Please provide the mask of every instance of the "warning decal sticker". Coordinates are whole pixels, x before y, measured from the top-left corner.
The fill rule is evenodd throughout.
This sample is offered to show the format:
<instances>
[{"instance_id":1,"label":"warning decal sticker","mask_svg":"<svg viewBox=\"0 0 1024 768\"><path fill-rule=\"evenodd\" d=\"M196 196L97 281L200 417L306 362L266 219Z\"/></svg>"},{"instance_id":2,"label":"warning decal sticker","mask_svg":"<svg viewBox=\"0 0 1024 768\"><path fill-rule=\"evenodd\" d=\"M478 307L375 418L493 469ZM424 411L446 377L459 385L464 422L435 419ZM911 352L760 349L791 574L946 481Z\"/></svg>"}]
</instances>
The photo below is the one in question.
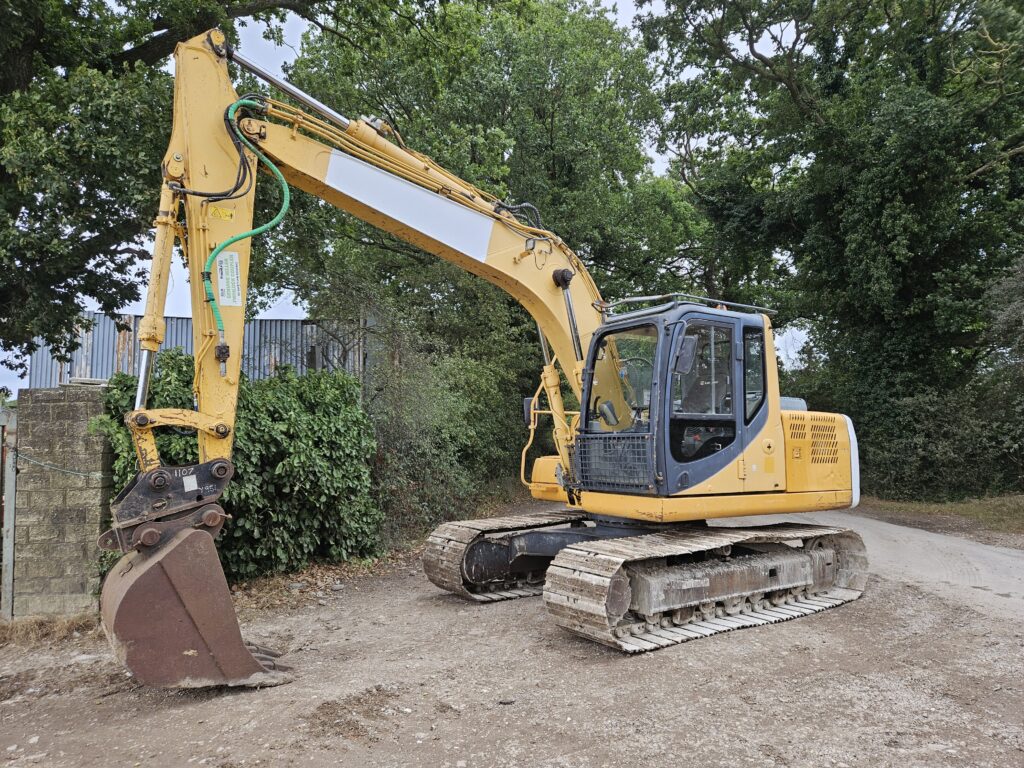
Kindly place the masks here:
<instances>
[{"instance_id":1,"label":"warning decal sticker","mask_svg":"<svg viewBox=\"0 0 1024 768\"><path fill-rule=\"evenodd\" d=\"M241 281L238 252L224 251L217 256L217 278L218 302L220 306L242 306L242 296Z\"/></svg>"}]
</instances>

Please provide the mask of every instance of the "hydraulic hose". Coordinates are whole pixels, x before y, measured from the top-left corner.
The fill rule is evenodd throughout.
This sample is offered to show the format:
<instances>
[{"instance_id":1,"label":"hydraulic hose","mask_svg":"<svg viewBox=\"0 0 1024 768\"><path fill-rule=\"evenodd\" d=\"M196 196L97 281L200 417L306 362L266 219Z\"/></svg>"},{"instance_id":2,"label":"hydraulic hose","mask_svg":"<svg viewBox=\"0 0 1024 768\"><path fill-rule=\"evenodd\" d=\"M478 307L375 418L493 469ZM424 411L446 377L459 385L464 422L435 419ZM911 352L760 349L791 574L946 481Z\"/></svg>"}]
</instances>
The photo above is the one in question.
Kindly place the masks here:
<instances>
[{"instance_id":1,"label":"hydraulic hose","mask_svg":"<svg viewBox=\"0 0 1024 768\"><path fill-rule=\"evenodd\" d=\"M236 235L218 244L207 259L202 276L207 300L210 305L218 333L220 347L224 349L223 357L218 349L218 354L221 364L221 374L225 376L227 353L225 342L225 329L219 306L213 291L212 282L212 270L218 256L229 246L244 239L263 234L280 224L289 209L290 203L290 189L281 171L245 137L235 122L235 114L240 107L247 107L263 112L266 105L254 100L243 98L230 105L227 110L227 123L240 141L273 173L282 189L282 203L279 211L271 220L259 226Z\"/></svg>"}]
</instances>

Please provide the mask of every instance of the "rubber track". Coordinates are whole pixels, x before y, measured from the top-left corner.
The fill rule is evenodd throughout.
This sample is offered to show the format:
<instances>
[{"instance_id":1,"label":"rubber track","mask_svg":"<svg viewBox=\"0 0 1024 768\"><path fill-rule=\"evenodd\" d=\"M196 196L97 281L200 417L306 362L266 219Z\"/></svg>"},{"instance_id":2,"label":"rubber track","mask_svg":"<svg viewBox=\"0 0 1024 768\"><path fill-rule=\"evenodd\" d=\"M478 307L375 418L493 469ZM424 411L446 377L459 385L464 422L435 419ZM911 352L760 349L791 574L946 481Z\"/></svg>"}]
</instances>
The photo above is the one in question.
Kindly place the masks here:
<instances>
[{"instance_id":1,"label":"rubber track","mask_svg":"<svg viewBox=\"0 0 1024 768\"><path fill-rule=\"evenodd\" d=\"M558 625L572 632L628 653L645 652L736 629L784 621L824 610L856 599L862 594L867 577L867 560L860 537L848 529L796 524L782 524L750 528L715 527L698 530L685 530L576 544L563 549L552 562L548 570L543 594L548 611ZM628 566L642 561L695 553L742 543L770 543L812 539L821 536L833 537L839 564L835 585L811 596L777 606L767 605L761 609L664 628L641 622L644 631L618 636L615 630L622 616L608 616L607 600L613 581L628 578Z\"/></svg>"},{"instance_id":2,"label":"rubber track","mask_svg":"<svg viewBox=\"0 0 1024 768\"><path fill-rule=\"evenodd\" d=\"M423 567L430 581L440 588L477 602L490 602L539 595L543 592L543 583L529 584L513 582L493 585L485 591L475 585L472 592L464 580L462 564L466 551L473 542L487 535L549 527L585 519L585 514L561 510L495 518L458 521L442 524L430 534L422 557Z\"/></svg>"}]
</instances>

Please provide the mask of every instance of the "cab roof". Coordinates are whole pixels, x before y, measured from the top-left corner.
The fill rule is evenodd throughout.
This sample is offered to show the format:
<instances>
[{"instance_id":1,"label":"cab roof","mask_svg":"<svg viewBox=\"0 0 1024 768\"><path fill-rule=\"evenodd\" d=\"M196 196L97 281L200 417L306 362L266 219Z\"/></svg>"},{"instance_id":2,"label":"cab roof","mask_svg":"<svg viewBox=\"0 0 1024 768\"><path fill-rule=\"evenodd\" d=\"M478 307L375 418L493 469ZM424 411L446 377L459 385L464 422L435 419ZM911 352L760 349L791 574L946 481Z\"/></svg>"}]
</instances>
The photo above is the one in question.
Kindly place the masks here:
<instances>
[{"instance_id":1,"label":"cab roof","mask_svg":"<svg viewBox=\"0 0 1024 768\"><path fill-rule=\"evenodd\" d=\"M688 312L696 311L742 321L747 324L756 317L759 321L761 315L773 315L776 311L766 308L709 298L695 297L683 294L669 294L662 296L636 297L606 304L601 308L604 314L604 326L618 326L646 318L662 317L671 322ZM650 306L642 306L632 310L616 313L612 312L615 308L639 304L649 304L653 302L661 302Z\"/></svg>"}]
</instances>

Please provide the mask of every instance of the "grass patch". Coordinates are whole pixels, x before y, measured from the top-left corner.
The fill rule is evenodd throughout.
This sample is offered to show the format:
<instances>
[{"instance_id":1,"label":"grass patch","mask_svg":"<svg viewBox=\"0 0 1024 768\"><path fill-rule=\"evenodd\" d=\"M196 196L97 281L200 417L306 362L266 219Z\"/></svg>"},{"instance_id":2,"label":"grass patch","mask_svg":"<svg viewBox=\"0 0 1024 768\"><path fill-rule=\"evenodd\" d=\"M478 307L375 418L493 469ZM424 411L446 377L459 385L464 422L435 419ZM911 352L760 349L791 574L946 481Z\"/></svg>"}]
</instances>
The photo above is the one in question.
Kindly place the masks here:
<instances>
[{"instance_id":1,"label":"grass patch","mask_svg":"<svg viewBox=\"0 0 1024 768\"><path fill-rule=\"evenodd\" d=\"M984 528L995 532L1024 534L1024 495L1013 495L944 503L922 502L892 501L868 497L861 503L866 509L893 518L917 518L954 517L969 520Z\"/></svg>"},{"instance_id":2,"label":"grass patch","mask_svg":"<svg viewBox=\"0 0 1024 768\"><path fill-rule=\"evenodd\" d=\"M0 622L0 645L32 646L44 643L66 640L77 636L90 635L99 631L97 615L90 613L83 613L74 616L46 617L40 616L28 617L7 622Z\"/></svg>"}]
</instances>

